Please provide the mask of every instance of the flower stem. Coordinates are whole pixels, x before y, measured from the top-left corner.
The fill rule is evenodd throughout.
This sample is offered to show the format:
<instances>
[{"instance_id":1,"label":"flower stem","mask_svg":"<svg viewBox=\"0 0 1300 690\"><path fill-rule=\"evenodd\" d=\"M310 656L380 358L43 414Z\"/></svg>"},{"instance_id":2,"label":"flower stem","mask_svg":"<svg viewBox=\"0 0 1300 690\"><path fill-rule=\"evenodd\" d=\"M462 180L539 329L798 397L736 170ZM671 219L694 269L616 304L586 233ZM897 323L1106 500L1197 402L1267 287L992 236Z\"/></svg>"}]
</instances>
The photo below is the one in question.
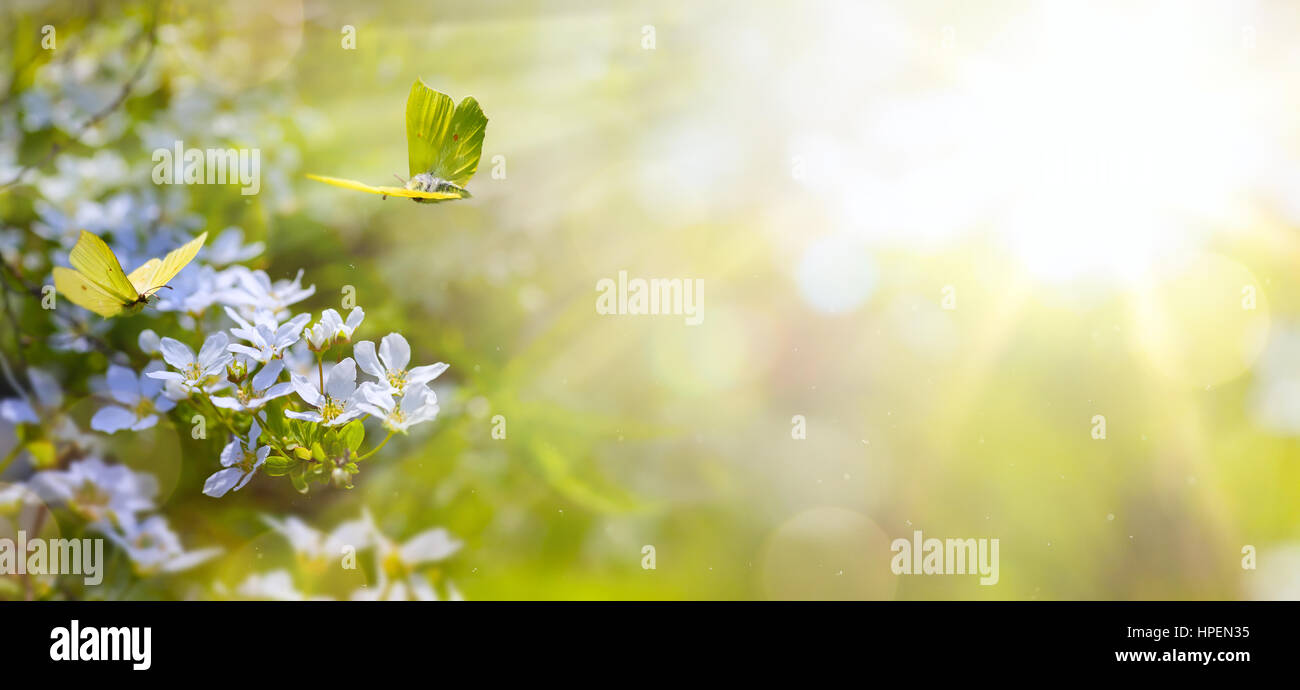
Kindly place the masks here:
<instances>
[{"instance_id":1,"label":"flower stem","mask_svg":"<svg viewBox=\"0 0 1300 690\"><path fill-rule=\"evenodd\" d=\"M203 395L199 395L199 399L207 403L209 407L220 422L234 435L238 438L240 434L230 421L224 416L219 408L207 397Z\"/></svg>"},{"instance_id":2,"label":"flower stem","mask_svg":"<svg viewBox=\"0 0 1300 690\"><path fill-rule=\"evenodd\" d=\"M2 474L8 467L19 455L23 447L23 443L15 441L15 445L2 461L0 459L0 474Z\"/></svg>"},{"instance_id":3,"label":"flower stem","mask_svg":"<svg viewBox=\"0 0 1300 690\"><path fill-rule=\"evenodd\" d=\"M356 461L364 460L372 455L379 450L394 436L395 432L390 431L383 441L370 451L356 458Z\"/></svg>"}]
</instances>

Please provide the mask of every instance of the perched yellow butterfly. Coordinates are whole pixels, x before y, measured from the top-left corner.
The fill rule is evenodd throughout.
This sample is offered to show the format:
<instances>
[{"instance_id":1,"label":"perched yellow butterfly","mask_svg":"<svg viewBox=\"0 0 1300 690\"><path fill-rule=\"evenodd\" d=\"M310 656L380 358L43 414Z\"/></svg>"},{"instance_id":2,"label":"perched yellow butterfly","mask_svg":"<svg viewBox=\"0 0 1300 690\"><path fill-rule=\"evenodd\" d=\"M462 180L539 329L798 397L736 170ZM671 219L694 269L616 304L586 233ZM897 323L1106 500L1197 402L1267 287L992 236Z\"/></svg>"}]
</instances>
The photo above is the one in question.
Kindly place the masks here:
<instances>
[{"instance_id":1,"label":"perched yellow butterfly","mask_svg":"<svg viewBox=\"0 0 1300 690\"><path fill-rule=\"evenodd\" d=\"M409 179L403 181L403 187L369 185L352 180L307 174L310 179L349 189L387 196L410 198L419 203L430 203L471 197L465 186L476 171L480 158L488 119L475 99L468 96L456 106L450 97L432 89L417 78L408 96L406 119Z\"/></svg>"},{"instance_id":2,"label":"perched yellow butterfly","mask_svg":"<svg viewBox=\"0 0 1300 690\"><path fill-rule=\"evenodd\" d=\"M68 259L75 270L57 266L52 271L57 290L74 303L106 318L137 313L147 304L156 299L154 294L180 272L196 255L206 239L206 232L167 254L164 259L152 258L129 274L124 272L116 256L101 238L83 230Z\"/></svg>"}]
</instances>

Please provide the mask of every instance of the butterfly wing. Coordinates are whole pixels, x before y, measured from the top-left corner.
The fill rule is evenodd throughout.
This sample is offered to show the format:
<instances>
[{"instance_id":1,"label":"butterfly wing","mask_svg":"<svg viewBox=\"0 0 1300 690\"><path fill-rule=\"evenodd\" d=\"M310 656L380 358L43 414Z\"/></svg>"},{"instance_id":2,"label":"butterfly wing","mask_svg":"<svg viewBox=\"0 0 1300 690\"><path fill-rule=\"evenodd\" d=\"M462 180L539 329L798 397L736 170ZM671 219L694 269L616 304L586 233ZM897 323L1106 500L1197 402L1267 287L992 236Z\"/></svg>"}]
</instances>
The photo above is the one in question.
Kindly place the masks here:
<instances>
[{"instance_id":1,"label":"butterfly wing","mask_svg":"<svg viewBox=\"0 0 1300 690\"><path fill-rule=\"evenodd\" d=\"M488 120L474 97L467 96L458 105L452 118L450 129L451 136L443 138L440 155L431 172L437 177L450 181L463 188L475 173L479 163Z\"/></svg>"},{"instance_id":2,"label":"butterfly wing","mask_svg":"<svg viewBox=\"0 0 1300 690\"><path fill-rule=\"evenodd\" d=\"M449 132L455 110L451 97L430 88L417 78L408 96L406 111L406 124L409 172L410 176L431 172L437 166L444 139L450 139Z\"/></svg>"},{"instance_id":3,"label":"butterfly wing","mask_svg":"<svg viewBox=\"0 0 1300 690\"><path fill-rule=\"evenodd\" d=\"M379 192L386 195L404 198L409 198L419 200L431 200L436 201L457 199L462 198L460 194L449 192L425 191L407 189L399 187L375 187Z\"/></svg>"},{"instance_id":4,"label":"butterfly wing","mask_svg":"<svg viewBox=\"0 0 1300 690\"><path fill-rule=\"evenodd\" d=\"M152 258L145 263L128 274L128 278L137 291L142 294L150 287L152 279L154 275L162 264L161 260L157 258Z\"/></svg>"},{"instance_id":5,"label":"butterfly wing","mask_svg":"<svg viewBox=\"0 0 1300 690\"><path fill-rule=\"evenodd\" d=\"M76 271L62 267L54 267L53 274L56 289L73 303L106 318L116 316L124 310L126 303L111 294Z\"/></svg>"},{"instance_id":6,"label":"butterfly wing","mask_svg":"<svg viewBox=\"0 0 1300 690\"><path fill-rule=\"evenodd\" d=\"M357 181L326 176L322 176L311 174L306 174L306 177L313 180L340 187L375 194L384 194L380 189Z\"/></svg>"},{"instance_id":7,"label":"butterfly wing","mask_svg":"<svg viewBox=\"0 0 1300 690\"><path fill-rule=\"evenodd\" d=\"M131 304L138 299L139 293L125 274L117 258L105 242L98 236L83 230L69 257L70 262L83 278L123 305Z\"/></svg>"},{"instance_id":8,"label":"butterfly wing","mask_svg":"<svg viewBox=\"0 0 1300 690\"><path fill-rule=\"evenodd\" d=\"M424 172L464 187L476 171L481 155L487 119L475 98L467 97L454 107L451 97L431 89L418 78L413 84L407 103L407 135L409 172L412 177Z\"/></svg>"},{"instance_id":9,"label":"butterfly wing","mask_svg":"<svg viewBox=\"0 0 1300 690\"><path fill-rule=\"evenodd\" d=\"M405 198L437 200L445 200L461 198L458 194L446 192L426 192L390 186L371 186L357 181L311 174L306 174L308 178L343 188L375 194Z\"/></svg>"},{"instance_id":10,"label":"butterfly wing","mask_svg":"<svg viewBox=\"0 0 1300 690\"><path fill-rule=\"evenodd\" d=\"M170 252L162 259L151 259L130 274L129 280L140 295L151 295L174 278L182 269L192 261L206 240L207 233L204 232L180 247Z\"/></svg>"}]
</instances>

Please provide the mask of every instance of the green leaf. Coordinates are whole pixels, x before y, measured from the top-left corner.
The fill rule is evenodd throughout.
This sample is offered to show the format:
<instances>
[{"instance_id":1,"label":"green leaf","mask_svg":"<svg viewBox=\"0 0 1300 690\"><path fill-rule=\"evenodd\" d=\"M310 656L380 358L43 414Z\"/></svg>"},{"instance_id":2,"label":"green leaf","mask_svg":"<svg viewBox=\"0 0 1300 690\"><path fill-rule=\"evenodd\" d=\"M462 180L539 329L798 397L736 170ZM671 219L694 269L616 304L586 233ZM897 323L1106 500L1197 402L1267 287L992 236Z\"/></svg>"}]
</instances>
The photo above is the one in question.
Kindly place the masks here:
<instances>
[{"instance_id":1,"label":"green leaf","mask_svg":"<svg viewBox=\"0 0 1300 690\"><path fill-rule=\"evenodd\" d=\"M325 462L328 458L320 442L314 442L311 447L311 458L316 461L321 463Z\"/></svg>"},{"instance_id":2,"label":"green leaf","mask_svg":"<svg viewBox=\"0 0 1300 690\"><path fill-rule=\"evenodd\" d=\"M270 433L272 437L279 438L289 434L288 429L286 427L287 418L283 415L283 407L277 399L268 404L266 422L262 427Z\"/></svg>"},{"instance_id":3,"label":"green leaf","mask_svg":"<svg viewBox=\"0 0 1300 690\"><path fill-rule=\"evenodd\" d=\"M304 494L308 493L309 489L307 482L300 466L289 474L289 476L294 487L298 492Z\"/></svg>"},{"instance_id":4,"label":"green leaf","mask_svg":"<svg viewBox=\"0 0 1300 690\"><path fill-rule=\"evenodd\" d=\"M264 467L269 476L282 476L287 474L297 467L300 463L297 458L289 458L279 455L274 455L267 458Z\"/></svg>"},{"instance_id":5,"label":"green leaf","mask_svg":"<svg viewBox=\"0 0 1300 690\"><path fill-rule=\"evenodd\" d=\"M327 458L332 459L341 456L345 447L340 437L339 430L336 428L332 428L325 433L323 447L326 453Z\"/></svg>"},{"instance_id":6,"label":"green leaf","mask_svg":"<svg viewBox=\"0 0 1300 690\"><path fill-rule=\"evenodd\" d=\"M354 420L343 427L339 433L341 439L348 450L354 454L361 445L365 437L365 432L363 424L360 420Z\"/></svg>"}]
</instances>

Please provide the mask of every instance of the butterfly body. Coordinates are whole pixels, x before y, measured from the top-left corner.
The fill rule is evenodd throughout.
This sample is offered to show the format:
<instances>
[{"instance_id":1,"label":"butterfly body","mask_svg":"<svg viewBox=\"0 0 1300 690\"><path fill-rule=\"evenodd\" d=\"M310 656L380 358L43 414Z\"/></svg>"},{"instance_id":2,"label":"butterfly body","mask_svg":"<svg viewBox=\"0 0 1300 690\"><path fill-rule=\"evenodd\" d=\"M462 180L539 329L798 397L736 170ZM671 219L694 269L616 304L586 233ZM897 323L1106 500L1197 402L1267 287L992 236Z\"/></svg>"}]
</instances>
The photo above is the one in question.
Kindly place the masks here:
<instances>
[{"instance_id":1,"label":"butterfly body","mask_svg":"<svg viewBox=\"0 0 1300 690\"><path fill-rule=\"evenodd\" d=\"M417 78L408 96L406 117L409 179L401 187L387 186L373 186L352 180L308 174L308 178L345 188L379 195L409 198L419 203L425 203L470 198L466 185L475 173L480 159L487 120L474 97L467 97L455 105L449 96L431 89Z\"/></svg>"},{"instance_id":2,"label":"butterfly body","mask_svg":"<svg viewBox=\"0 0 1300 690\"><path fill-rule=\"evenodd\" d=\"M472 195L464 188L448 180L444 180L429 173L421 173L412 177L405 183L404 188L412 191L457 194L457 198L468 198ZM435 203L446 199L428 199L416 198L412 200L421 203Z\"/></svg>"},{"instance_id":3,"label":"butterfly body","mask_svg":"<svg viewBox=\"0 0 1300 690\"><path fill-rule=\"evenodd\" d=\"M181 247L169 252L163 259L153 258L126 275L116 256L102 239L83 230L69 257L72 268L54 267L53 274L56 289L70 301L106 318L133 315L158 299L155 294L193 260L206 238L206 231Z\"/></svg>"}]
</instances>

